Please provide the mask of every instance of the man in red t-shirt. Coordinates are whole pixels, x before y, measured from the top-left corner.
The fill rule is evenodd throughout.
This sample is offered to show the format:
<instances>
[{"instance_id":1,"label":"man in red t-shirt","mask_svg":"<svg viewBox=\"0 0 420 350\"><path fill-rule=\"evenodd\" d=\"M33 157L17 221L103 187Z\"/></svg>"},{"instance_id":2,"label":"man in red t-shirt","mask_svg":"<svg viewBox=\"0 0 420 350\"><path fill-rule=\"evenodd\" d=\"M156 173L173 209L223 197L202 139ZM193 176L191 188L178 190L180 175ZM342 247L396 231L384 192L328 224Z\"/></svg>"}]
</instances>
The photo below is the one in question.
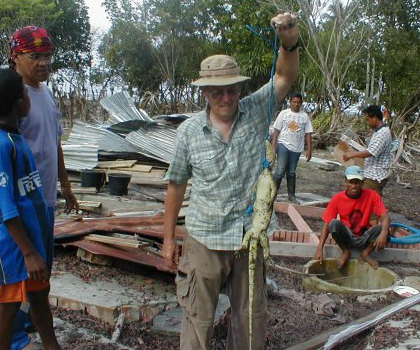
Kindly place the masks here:
<instances>
[{"instance_id":1,"label":"man in red t-shirt","mask_svg":"<svg viewBox=\"0 0 420 350\"><path fill-rule=\"evenodd\" d=\"M313 260L323 260L323 249L326 239L330 233L343 252L341 257L338 262L338 268L341 269L351 257L350 248L357 248L362 250L359 258L376 268L380 265L368 256L375 249L376 251L384 248L388 241L390 218L380 196L374 190L368 189L363 189L363 169L357 166L351 166L346 169L345 174L345 178L346 190L338 193L333 197L328 205L323 217L324 224L321 235L319 244ZM373 213L380 217L381 224L372 227L369 221L371 213Z\"/></svg>"}]
</instances>

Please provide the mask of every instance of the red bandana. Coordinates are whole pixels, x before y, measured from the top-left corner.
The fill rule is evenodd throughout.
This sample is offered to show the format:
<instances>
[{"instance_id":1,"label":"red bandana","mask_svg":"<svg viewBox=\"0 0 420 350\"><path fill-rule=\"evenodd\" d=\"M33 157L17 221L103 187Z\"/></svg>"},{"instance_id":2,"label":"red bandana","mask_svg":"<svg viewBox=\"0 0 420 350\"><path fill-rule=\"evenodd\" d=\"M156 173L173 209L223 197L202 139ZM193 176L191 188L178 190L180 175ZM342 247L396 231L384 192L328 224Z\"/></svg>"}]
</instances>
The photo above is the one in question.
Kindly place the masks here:
<instances>
[{"instance_id":1,"label":"red bandana","mask_svg":"<svg viewBox=\"0 0 420 350\"><path fill-rule=\"evenodd\" d=\"M41 27L31 26L28 26L16 31L13 36L9 43L12 53L22 53L39 52L52 51L53 48L51 38L47 31Z\"/></svg>"}]
</instances>

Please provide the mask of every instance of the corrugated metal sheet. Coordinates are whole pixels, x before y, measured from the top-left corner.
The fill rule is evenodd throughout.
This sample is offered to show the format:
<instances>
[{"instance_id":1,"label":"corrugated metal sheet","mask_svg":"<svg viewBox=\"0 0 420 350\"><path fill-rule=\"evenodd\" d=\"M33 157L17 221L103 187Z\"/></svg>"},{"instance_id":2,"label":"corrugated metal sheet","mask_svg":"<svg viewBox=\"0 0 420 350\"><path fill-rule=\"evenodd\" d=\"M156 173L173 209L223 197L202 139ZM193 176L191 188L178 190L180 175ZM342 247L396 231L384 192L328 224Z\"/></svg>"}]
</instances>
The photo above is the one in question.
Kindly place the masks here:
<instances>
[{"instance_id":1,"label":"corrugated metal sheet","mask_svg":"<svg viewBox=\"0 0 420 350\"><path fill-rule=\"evenodd\" d=\"M144 110L138 110L135 105L128 93L124 91L125 92L118 93L108 97L103 98L100 102L103 108L107 110L110 115L110 122L113 124L131 120L142 120L150 122L154 122L153 121Z\"/></svg>"},{"instance_id":2,"label":"corrugated metal sheet","mask_svg":"<svg viewBox=\"0 0 420 350\"><path fill-rule=\"evenodd\" d=\"M126 140L133 145L147 153L143 153L153 158L169 164L171 162L173 155L175 143L176 130L167 126L157 125L151 125L145 128L143 127L138 130L127 135Z\"/></svg>"},{"instance_id":3,"label":"corrugated metal sheet","mask_svg":"<svg viewBox=\"0 0 420 350\"><path fill-rule=\"evenodd\" d=\"M77 171L87 169L92 169L97 166L98 162L98 154L99 146L92 144L78 144L76 145L63 143L62 148L63 150L65 166L67 170L72 170Z\"/></svg>"},{"instance_id":4,"label":"corrugated metal sheet","mask_svg":"<svg viewBox=\"0 0 420 350\"><path fill-rule=\"evenodd\" d=\"M74 123L74 124L68 140L68 144L76 145L88 143L98 145L100 150L110 152L137 152L138 149L125 140L125 138L108 130L109 125L90 124L79 120Z\"/></svg>"}]
</instances>

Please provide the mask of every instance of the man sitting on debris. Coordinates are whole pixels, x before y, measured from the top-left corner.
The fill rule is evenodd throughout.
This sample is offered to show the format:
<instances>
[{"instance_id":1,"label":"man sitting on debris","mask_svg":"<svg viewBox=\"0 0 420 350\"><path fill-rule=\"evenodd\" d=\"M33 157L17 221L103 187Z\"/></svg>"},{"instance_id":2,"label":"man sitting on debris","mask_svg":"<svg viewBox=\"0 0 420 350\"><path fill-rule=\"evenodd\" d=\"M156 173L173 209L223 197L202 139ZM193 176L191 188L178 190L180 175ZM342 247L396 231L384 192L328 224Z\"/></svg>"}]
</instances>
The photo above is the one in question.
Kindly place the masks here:
<instances>
[{"instance_id":1,"label":"man sitting on debris","mask_svg":"<svg viewBox=\"0 0 420 350\"><path fill-rule=\"evenodd\" d=\"M373 130L373 134L367 149L363 151L346 152L343 156L343 160L347 161L353 158L366 158L364 168L364 173L365 179L364 184L364 188L373 189L381 195L384 187L388 181L389 173L392 157L391 153L392 145L392 138L390 130L383 122L383 115L380 107L375 105L369 105L363 112L369 127Z\"/></svg>"},{"instance_id":2,"label":"man sitting on debris","mask_svg":"<svg viewBox=\"0 0 420 350\"><path fill-rule=\"evenodd\" d=\"M192 84L200 87L207 100L206 109L184 122L178 129L174 157L166 176L169 181L165 205L165 235L163 253L166 265L175 269L178 262L178 253L174 231L189 177L193 179L189 209L186 219L187 235L185 239L176 279L178 299L184 310L181 332L181 349L205 349L210 345L215 311L221 287L226 284L232 311L228 334L227 349L249 349L248 304L248 252L237 254L242 245L243 234L251 228L251 220L245 214L261 165L261 152L270 122L274 116L270 103L278 104L285 96L297 77L299 64L298 44L298 30L295 16L285 13L272 18L271 23L276 29L282 44L277 61L273 84L269 82L253 94L240 99L241 83L251 78L241 76L238 65L232 57L224 55L209 56L201 62L200 78ZM259 249L255 273L253 349L263 349L266 329L267 305L262 250Z\"/></svg>"},{"instance_id":3,"label":"man sitting on debris","mask_svg":"<svg viewBox=\"0 0 420 350\"><path fill-rule=\"evenodd\" d=\"M41 337L45 349L61 349L55 336L52 315L48 299L50 274L46 265L48 225L47 206L42 191L40 176L30 149L23 137L19 134L18 127L19 120L29 112L30 104L27 89L24 85L21 78L15 71L8 69L0 69L0 220L0 350L11 350L15 318L18 313L22 302L30 302L32 319ZM28 344L29 339L20 339L19 343L14 341L13 349L21 349Z\"/></svg>"},{"instance_id":4,"label":"man sitting on debris","mask_svg":"<svg viewBox=\"0 0 420 350\"><path fill-rule=\"evenodd\" d=\"M278 190L285 173L287 180L287 184L288 200L298 204L295 194L296 186L296 170L300 155L304 148L305 140L307 145L306 154L306 160L309 161L312 156L312 136L313 130L311 122L307 113L301 109L303 98L300 93L293 93L290 98L290 108L280 112L273 126L274 130L272 140L272 144L277 154L277 168L274 176Z\"/></svg>"},{"instance_id":5,"label":"man sitting on debris","mask_svg":"<svg viewBox=\"0 0 420 350\"><path fill-rule=\"evenodd\" d=\"M324 223L318 247L313 260L323 260L323 248L329 232L342 250L342 255L338 262L338 268L342 269L351 256L350 249L353 248L362 249L360 255L360 259L367 262L375 268L379 266L377 262L369 257L373 250L377 251L383 249L386 245L388 241L390 218L380 196L374 191L370 189L363 189L364 180L363 169L357 166L351 166L346 169L345 174L345 180L346 190L338 193L331 200L327 207L323 217ZM372 227L369 221L372 212L380 217L381 224Z\"/></svg>"}]
</instances>

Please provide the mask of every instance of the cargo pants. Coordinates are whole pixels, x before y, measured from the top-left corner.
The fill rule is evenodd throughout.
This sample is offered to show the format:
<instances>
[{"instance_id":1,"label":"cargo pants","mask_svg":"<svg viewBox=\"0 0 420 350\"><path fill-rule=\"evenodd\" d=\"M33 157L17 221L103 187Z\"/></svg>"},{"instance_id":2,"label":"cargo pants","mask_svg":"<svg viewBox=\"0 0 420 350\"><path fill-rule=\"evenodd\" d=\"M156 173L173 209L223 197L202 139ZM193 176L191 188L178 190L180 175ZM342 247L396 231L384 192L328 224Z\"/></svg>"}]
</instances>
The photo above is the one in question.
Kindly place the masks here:
<instances>
[{"instance_id":1,"label":"cargo pants","mask_svg":"<svg viewBox=\"0 0 420 350\"><path fill-rule=\"evenodd\" d=\"M231 305L231 315L228 332L227 349L232 350L249 349L248 298L248 250L237 254L233 251L218 251L209 249L191 237L187 235L185 239L176 279L178 299L183 311L180 346L181 350L191 350L208 349L212 336L215 311L218 301L219 293L222 287L226 286ZM265 267L263 263L262 249L259 248L255 272L253 312L253 325L252 346L253 350L263 349L265 340L267 316L267 296L265 274Z\"/></svg>"}]
</instances>

